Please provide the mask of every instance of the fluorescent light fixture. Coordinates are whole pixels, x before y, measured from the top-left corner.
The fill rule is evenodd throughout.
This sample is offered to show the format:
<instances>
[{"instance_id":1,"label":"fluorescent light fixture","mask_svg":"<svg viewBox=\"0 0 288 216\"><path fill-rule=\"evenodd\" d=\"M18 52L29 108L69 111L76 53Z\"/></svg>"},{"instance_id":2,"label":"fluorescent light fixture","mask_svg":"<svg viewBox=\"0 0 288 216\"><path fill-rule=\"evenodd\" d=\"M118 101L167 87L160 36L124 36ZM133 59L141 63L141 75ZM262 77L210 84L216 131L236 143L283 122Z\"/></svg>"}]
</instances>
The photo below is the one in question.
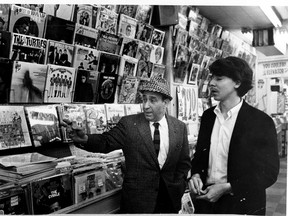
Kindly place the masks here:
<instances>
[{"instance_id":1,"label":"fluorescent light fixture","mask_svg":"<svg viewBox=\"0 0 288 216\"><path fill-rule=\"evenodd\" d=\"M272 6L260 6L260 7L267 17L273 24L276 28L279 27L283 26L282 25L281 21L279 19L271 7Z\"/></svg>"}]
</instances>

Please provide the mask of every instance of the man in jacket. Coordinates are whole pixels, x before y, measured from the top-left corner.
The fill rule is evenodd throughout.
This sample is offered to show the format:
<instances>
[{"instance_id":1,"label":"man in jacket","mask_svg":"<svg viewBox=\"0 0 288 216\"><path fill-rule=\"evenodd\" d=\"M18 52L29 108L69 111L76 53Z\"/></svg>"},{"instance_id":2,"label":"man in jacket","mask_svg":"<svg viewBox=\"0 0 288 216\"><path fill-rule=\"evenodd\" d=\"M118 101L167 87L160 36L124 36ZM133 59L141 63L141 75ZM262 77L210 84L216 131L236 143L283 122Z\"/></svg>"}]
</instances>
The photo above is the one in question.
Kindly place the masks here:
<instances>
[{"instance_id":1,"label":"man in jacket","mask_svg":"<svg viewBox=\"0 0 288 216\"><path fill-rule=\"evenodd\" d=\"M72 140L87 151L107 153L117 149L122 149L125 157L126 170L124 174L122 189L121 213L178 213L181 207L181 199L186 187L186 180L187 174L191 167L189 155L187 132L186 125L177 119L166 114L167 106L172 98L166 80L159 77L155 77L145 83L142 87L144 113L122 117L118 124L108 132L98 135L87 135L72 125ZM152 126L156 121L159 126Z\"/></svg>"},{"instance_id":2,"label":"man in jacket","mask_svg":"<svg viewBox=\"0 0 288 216\"><path fill-rule=\"evenodd\" d=\"M195 213L218 214L242 214L265 215L266 201L266 194L265 190L276 181L279 170L279 160L277 146L277 139L275 127L272 119L265 113L247 104L242 98L252 87L252 80L253 72L247 63L243 60L237 57L226 57L228 58L219 59L212 63L209 69L212 75L210 83L210 91L215 100L220 102L217 106L209 109L203 113L196 149L192 163L191 175L192 177L189 183L194 199Z\"/></svg>"}]
</instances>

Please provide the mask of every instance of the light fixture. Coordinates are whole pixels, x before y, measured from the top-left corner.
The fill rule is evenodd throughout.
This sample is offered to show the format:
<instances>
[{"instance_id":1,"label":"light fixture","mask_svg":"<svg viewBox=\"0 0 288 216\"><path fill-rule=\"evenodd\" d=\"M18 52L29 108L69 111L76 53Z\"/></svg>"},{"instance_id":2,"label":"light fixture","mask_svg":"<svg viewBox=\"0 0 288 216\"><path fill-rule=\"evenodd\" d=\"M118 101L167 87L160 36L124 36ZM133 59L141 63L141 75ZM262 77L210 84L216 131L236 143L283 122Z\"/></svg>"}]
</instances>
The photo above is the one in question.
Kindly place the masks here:
<instances>
[{"instance_id":1,"label":"light fixture","mask_svg":"<svg viewBox=\"0 0 288 216\"><path fill-rule=\"evenodd\" d=\"M281 22L271 7L272 6L263 5L265 6L260 6L261 9L267 17L273 24L276 28L278 27L282 27L282 23Z\"/></svg>"}]
</instances>

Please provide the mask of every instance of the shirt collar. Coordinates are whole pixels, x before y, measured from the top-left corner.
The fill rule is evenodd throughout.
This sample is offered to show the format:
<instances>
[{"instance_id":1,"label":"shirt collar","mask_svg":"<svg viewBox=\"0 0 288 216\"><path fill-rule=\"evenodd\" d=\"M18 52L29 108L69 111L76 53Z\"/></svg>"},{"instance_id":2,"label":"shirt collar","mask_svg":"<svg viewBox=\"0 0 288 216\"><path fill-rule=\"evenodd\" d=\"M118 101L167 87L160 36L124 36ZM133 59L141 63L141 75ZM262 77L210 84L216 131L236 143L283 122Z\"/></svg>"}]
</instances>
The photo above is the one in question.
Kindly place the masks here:
<instances>
[{"instance_id":1,"label":"shirt collar","mask_svg":"<svg viewBox=\"0 0 288 216\"><path fill-rule=\"evenodd\" d=\"M158 125L162 125L163 126L164 125L166 120L166 116L164 115L160 121L156 121L160 124ZM152 126L154 122L150 121L149 123L151 127Z\"/></svg>"},{"instance_id":2,"label":"shirt collar","mask_svg":"<svg viewBox=\"0 0 288 216\"><path fill-rule=\"evenodd\" d=\"M238 114L243 103L243 99L241 97L241 99L240 103L239 103L228 111L227 116L228 114L228 118L232 117L233 115ZM218 103L214 110L214 113L217 115L222 115L220 108L220 103Z\"/></svg>"}]
</instances>

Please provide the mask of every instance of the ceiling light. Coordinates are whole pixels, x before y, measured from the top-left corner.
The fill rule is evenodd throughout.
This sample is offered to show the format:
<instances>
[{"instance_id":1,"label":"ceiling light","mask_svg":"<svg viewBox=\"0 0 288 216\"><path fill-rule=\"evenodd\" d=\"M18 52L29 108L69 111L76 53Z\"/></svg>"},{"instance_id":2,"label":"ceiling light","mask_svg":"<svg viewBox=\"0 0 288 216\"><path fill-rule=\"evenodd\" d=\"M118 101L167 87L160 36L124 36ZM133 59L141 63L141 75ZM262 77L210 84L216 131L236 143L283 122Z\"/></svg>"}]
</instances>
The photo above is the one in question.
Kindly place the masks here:
<instances>
[{"instance_id":1,"label":"ceiling light","mask_svg":"<svg viewBox=\"0 0 288 216\"><path fill-rule=\"evenodd\" d=\"M271 7L272 6L260 6L260 7L269 20L271 21L276 28L279 27L283 26L282 25L281 21L279 19Z\"/></svg>"}]
</instances>

